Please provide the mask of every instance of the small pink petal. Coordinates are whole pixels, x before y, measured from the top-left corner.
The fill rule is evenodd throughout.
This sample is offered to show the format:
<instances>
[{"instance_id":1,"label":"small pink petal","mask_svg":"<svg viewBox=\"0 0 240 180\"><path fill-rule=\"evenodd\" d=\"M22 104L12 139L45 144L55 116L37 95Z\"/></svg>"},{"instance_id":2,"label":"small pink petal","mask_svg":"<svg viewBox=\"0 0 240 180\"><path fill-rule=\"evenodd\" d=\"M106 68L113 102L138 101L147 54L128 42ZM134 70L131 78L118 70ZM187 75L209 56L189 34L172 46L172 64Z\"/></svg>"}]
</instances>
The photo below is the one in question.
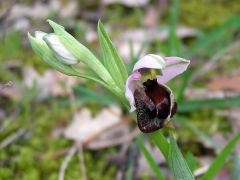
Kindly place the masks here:
<instances>
[{"instance_id":1,"label":"small pink petal","mask_svg":"<svg viewBox=\"0 0 240 180\"><path fill-rule=\"evenodd\" d=\"M138 61L136 63L133 69L133 73L134 72L138 70L143 68L156 69L162 69L164 68L166 64L163 58L163 57L156 55L152 54L148 54L143 57Z\"/></svg>"},{"instance_id":2,"label":"small pink petal","mask_svg":"<svg viewBox=\"0 0 240 180\"><path fill-rule=\"evenodd\" d=\"M126 88L125 95L129 102L131 107L130 112L132 112L136 109L135 106L134 96L133 94L135 90L136 90L139 85L140 87L139 83L141 78L141 74L137 71L136 71L128 77L126 84Z\"/></svg>"},{"instance_id":3,"label":"small pink petal","mask_svg":"<svg viewBox=\"0 0 240 180\"><path fill-rule=\"evenodd\" d=\"M190 63L190 61L179 57L167 57L163 59L165 59L166 65L162 70L161 68L162 74L163 75L158 75L157 78L158 82L164 84L178 75L184 72L187 68Z\"/></svg>"},{"instance_id":4,"label":"small pink petal","mask_svg":"<svg viewBox=\"0 0 240 180\"><path fill-rule=\"evenodd\" d=\"M141 79L141 75L139 71L137 71L133 72L132 76L133 74L132 79L135 80L140 80Z\"/></svg>"}]
</instances>

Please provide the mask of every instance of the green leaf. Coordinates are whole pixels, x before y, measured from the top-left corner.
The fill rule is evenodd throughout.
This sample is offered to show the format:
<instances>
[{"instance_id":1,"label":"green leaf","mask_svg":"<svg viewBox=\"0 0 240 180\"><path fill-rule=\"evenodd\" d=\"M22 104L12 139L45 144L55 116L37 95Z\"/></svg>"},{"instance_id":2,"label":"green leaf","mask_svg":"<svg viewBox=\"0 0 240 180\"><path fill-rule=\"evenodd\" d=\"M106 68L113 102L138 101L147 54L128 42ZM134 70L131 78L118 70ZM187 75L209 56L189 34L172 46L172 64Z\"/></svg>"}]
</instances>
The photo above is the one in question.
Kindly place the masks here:
<instances>
[{"instance_id":1,"label":"green leaf","mask_svg":"<svg viewBox=\"0 0 240 180\"><path fill-rule=\"evenodd\" d=\"M81 95L81 101L84 101L89 103L90 102L99 103L97 104L106 105L112 105L114 103L114 99L111 97L105 94L104 95L91 89L81 86L77 86L75 87L74 88L74 92L76 92L76 93Z\"/></svg>"},{"instance_id":2,"label":"green leaf","mask_svg":"<svg viewBox=\"0 0 240 180\"><path fill-rule=\"evenodd\" d=\"M179 13L179 0L171 0L171 9L169 30L169 55L179 55L180 53L180 41L176 33L178 19Z\"/></svg>"},{"instance_id":3,"label":"green leaf","mask_svg":"<svg viewBox=\"0 0 240 180\"><path fill-rule=\"evenodd\" d=\"M158 148L164 156L166 160L168 158L169 144L166 139L162 133L162 131L160 130L150 133L148 133L148 135L150 138Z\"/></svg>"},{"instance_id":4,"label":"green leaf","mask_svg":"<svg viewBox=\"0 0 240 180\"><path fill-rule=\"evenodd\" d=\"M98 23L98 32L100 43L103 53L104 65L110 73L113 78L118 86L119 84L122 89L125 89L125 85L128 75L127 70L123 61L120 57L116 49L113 45L110 39L101 22L100 20Z\"/></svg>"},{"instance_id":5,"label":"green leaf","mask_svg":"<svg viewBox=\"0 0 240 180\"><path fill-rule=\"evenodd\" d=\"M191 152L188 152L186 156L185 157L187 163L189 168L190 168L191 172L195 172L194 171L197 167L198 166L198 162L196 158L195 158Z\"/></svg>"},{"instance_id":6,"label":"green leaf","mask_svg":"<svg viewBox=\"0 0 240 180\"><path fill-rule=\"evenodd\" d=\"M44 62L48 64L55 69L67 75L74 76L76 76L92 80L101 84L106 87L108 86L104 83L104 82L97 78L93 76L86 74L80 73L74 70L71 66L64 64L61 63L55 56L45 43L45 42L35 38L29 34L28 33L28 37L31 45L34 51Z\"/></svg>"},{"instance_id":7,"label":"green leaf","mask_svg":"<svg viewBox=\"0 0 240 180\"><path fill-rule=\"evenodd\" d=\"M195 179L188 165L182 155L174 138L171 135L170 140L170 144L168 157L168 161L170 169L173 174L175 180L193 180Z\"/></svg>"},{"instance_id":8,"label":"green leaf","mask_svg":"<svg viewBox=\"0 0 240 180\"><path fill-rule=\"evenodd\" d=\"M193 100L185 101L179 104L178 112L189 112L196 111L203 108L219 108L228 107L239 106L240 104L240 96L236 96L234 97L230 97L222 99L211 99Z\"/></svg>"},{"instance_id":9,"label":"green leaf","mask_svg":"<svg viewBox=\"0 0 240 180\"><path fill-rule=\"evenodd\" d=\"M115 82L108 71L107 70L103 65L95 56L91 51L84 46L75 39L75 38L65 31L63 27L54 22L50 20L48 20L49 23L54 30L55 33L63 44L76 58L81 60L84 63L104 81L105 81L106 87L115 95L120 99L126 108L129 108L129 104L124 95L125 89L119 88L119 87Z\"/></svg>"},{"instance_id":10,"label":"green leaf","mask_svg":"<svg viewBox=\"0 0 240 180\"><path fill-rule=\"evenodd\" d=\"M177 102L182 102L182 101L184 97L184 93L189 83L190 79L191 76L192 78L192 73L191 71L187 71L185 72L180 76L182 76L181 83L182 84L178 85L176 96Z\"/></svg>"},{"instance_id":11,"label":"green leaf","mask_svg":"<svg viewBox=\"0 0 240 180\"><path fill-rule=\"evenodd\" d=\"M136 141L137 144L143 153L148 163L159 180L163 180L165 179L159 167L149 152L145 146L142 140L142 138L143 137L139 136Z\"/></svg>"},{"instance_id":12,"label":"green leaf","mask_svg":"<svg viewBox=\"0 0 240 180\"><path fill-rule=\"evenodd\" d=\"M216 174L217 174L224 164L225 161L230 154L234 147L237 143L240 138L240 133L238 133L226 146L214 160L207 171L202 178L202 179L206 180L213 179Z\"/></svg>"},{"instance_id":13,"label":"green leaf","mask_svg":"<svg viewBox=\"0 0 240 180\"><path fill-rule=\"evenodd\" d=\"M103 80L109 85L115 87L115 89L117 89L117 86L109 73L103 65L95 56L90 50L80 43L72 36L67 32L66 32L62 26L50 20L48 20L49 23L53 29L55 33L63 44L76 58L80 60L84 63L93 71ZM120 91L121 90L116 90L118 91Z\"/></svg>"}]
</instances>

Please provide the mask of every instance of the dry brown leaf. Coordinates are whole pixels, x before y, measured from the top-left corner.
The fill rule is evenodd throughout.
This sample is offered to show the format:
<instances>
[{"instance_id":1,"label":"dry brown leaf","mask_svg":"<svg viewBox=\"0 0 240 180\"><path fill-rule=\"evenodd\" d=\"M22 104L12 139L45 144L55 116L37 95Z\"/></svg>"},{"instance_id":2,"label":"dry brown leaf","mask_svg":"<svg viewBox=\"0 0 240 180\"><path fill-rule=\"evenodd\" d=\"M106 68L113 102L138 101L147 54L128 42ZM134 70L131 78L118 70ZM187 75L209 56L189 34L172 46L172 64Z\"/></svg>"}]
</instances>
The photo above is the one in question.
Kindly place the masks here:
<instances>
[{"instance_id":1,"label":"dry brown leaf","mask_svg":"<svg viewBox=\"0 0 240 180\"><path fill-rule=\"evenodd\" d=\"M86 108L81 110L79 113L75 114L73 121L70 125L66 128L64 133L67 138L83 143L87 143L98 137L98 136L106 130L113 127L117 125L121 122L121 111L119 108L115 107L109 107L111 108L106 108L104 109L95 116L97 117L92 117L90 110Z\"/></svg>"},{"instance_id":2,"label":"dry brown leaf","mask_svg":"<svg viewBox=\"0 0 240 180\"><path fill-rule=\"evenodd\" d=\"M140 7L144 6L148 4L149 0L102 0L102 3L106 5L119 3L125 5L129 7Z\"/></svg>"},{"instance_id":3,"label":"dry brown leaf","mask_svg":"<svg viewBox=\"0 0 240 180\"><path fill-rule=\"evenodd\" d=\"M224 91L220 90L216 91L212 91L206 88L187 88L185 92L185 94L187 98L188 99L195 100L199 99L216 98L222 99L224 98L231 97L239 95L240 94L236 92Z\"/></svg>"},{"instance_id":4,"label":"dry brown leaf","mask_svg":"<svg viewBox=\"0 0 240 180\"><path fill-rule=\"evenodd\" d=\"M227 77L222 76L214 78L214 79L209 82L208 81L207 87L209 90L216 91L220 90L225 91L229 91L240 92L240 75L237 76Z\"/></svg>"},{"instance_id":5,"label":"dry brown leaf","mask_svg":"<svg viewBox=\"0 0 240 180\"><path fill-rule=\"evenodd\" d=\"M36 3L35 4L31 6L27 5L24 5L20 3L15 3L15 4L11 10L11 11L8 17L9 20L13 20L26 17L28 18L39 19L44 19L48 17L52 12L58 12L58 14L62 17L72 17L76 15L78 9L77 8L77 2L73 0L69 0L66 4L64 1L52 0L47 3L43 3L36 1Z\"/></svg>"},{"instance_id":6,"label":"dry brown leaf","mask_svg":"<svg viewBox=\"0 0 240 180\"><path fill-rule=\"evenodd\" d=\"M156 8L154 7L149 7L147 10L146 16L144 18L144 25L148 27L148 28L152 28L156 26L158 23L158 12Z\"/></svg>"},{"instance_id":7,"label":"dry brown leaf","mask_svg":"<svg viewBox=\"0 0 240 180\"><path fill-rule=\"evenodd\" d=\"M114 43L117 47L122 58L127 62L129 62L130 57L130 53L129 42L132 42L132 49L134 54L136 55L139 51L145 42L152 42L158 40L162 41L166 41L169 33L167 28L162 28L161 30L158 28L149 28L147 29L134 29L126 31L123 32L125 33L120 34L119 37L114 40ZM185 27L178 27L176 32L178 37L183 38L188 37L192 37L196 36L196 30L191 28ZM145 54L145 51L141 53Z\"/></svg>"},{"instance_id":8,"label":"dry brown leaf","mask_svg":"<svg viewBox=\"0 0 240 180\"><path fill-rule=\"evenodd\" d=\"M111 147L123 144L131 143L132 140L139 134L139 130L137 129L133 130L135 131L130 132L130 126L122 121L120 121L122 122L116 125L118 126L115 126L102 132L97 138L92 141L89 142L86 146L87 148L97 150L95 149L100 149L104 148Z\"/></svg>"},{"instance_id":9,"label":"dry brown leaf","mask_svg":"<svg viewBox=\"0 0 240 180\"><path fill-rule=\"evenodd\" d=\"M71 87L75 84L77 79L74 77L68 76L61 73L57 71L53 70L46 70L43 75L39 75L36 71L35 69L29 67L23 69L23 80L24 84L30 87L31 87L36 83L37 88L41 89L40 90L39 98L44 98L51 94L56 96L59 95L65 95L70 93L70 91Z\"/></svg>"},{"instance_id":10,"label":"dry brown leaf","mask_svg":"<svg viewBox=\"0 0 240 180\"><path fill-rule=\"evenodd\" d=\"M19 85L15 83L10 81L10 82L5 83L5 84L0 86L0 96L11 98L16 99L16 100L20 99L21 95L21 91Z\"/></svg>"}]
</instances>

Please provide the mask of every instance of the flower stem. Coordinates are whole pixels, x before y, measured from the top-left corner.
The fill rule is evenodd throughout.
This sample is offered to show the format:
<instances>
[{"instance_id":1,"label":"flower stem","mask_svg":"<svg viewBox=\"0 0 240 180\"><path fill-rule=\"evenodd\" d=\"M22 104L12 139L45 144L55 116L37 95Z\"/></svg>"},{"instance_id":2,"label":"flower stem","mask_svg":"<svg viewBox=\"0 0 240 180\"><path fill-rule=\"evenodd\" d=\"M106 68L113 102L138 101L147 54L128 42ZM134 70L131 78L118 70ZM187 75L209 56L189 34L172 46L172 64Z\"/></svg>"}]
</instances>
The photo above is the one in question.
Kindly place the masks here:
<instances>
[{"instance_id":1,"label":"flower stem","mask_svg":"<svg viewBox=\"0 0 240 180\"><path fill-rule=\"evenodd\" d=\"M169 144L166 139L162 133L162 132L163 131L160 130L156 131L152 133L150 133L148 134L151 140L156 144L158 148L162 153L164 155L165 159L168 159L169 145Z\"/></svg>"}]
</instances>

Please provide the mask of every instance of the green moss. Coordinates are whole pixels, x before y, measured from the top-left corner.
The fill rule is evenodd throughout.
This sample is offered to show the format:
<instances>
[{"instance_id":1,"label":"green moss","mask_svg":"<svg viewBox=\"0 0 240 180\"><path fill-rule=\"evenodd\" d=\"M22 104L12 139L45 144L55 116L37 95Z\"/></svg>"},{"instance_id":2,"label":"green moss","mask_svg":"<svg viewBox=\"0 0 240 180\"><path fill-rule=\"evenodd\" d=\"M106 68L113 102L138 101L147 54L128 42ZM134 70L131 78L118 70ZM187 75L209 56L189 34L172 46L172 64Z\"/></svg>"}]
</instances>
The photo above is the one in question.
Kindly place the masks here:
<instances>
[{"instance_id":1,"label":"green moss","mask_svg":"<svg viewBox=\"0 0 240 180\"><path fill-rule=\"evenodd\" d=\"M1 179L5 180L6 179L13 179L14 175L13 177L13 173L11 169L3 167L1 167L0 170L0 175Z\"/></svg>"}]
</instances>

